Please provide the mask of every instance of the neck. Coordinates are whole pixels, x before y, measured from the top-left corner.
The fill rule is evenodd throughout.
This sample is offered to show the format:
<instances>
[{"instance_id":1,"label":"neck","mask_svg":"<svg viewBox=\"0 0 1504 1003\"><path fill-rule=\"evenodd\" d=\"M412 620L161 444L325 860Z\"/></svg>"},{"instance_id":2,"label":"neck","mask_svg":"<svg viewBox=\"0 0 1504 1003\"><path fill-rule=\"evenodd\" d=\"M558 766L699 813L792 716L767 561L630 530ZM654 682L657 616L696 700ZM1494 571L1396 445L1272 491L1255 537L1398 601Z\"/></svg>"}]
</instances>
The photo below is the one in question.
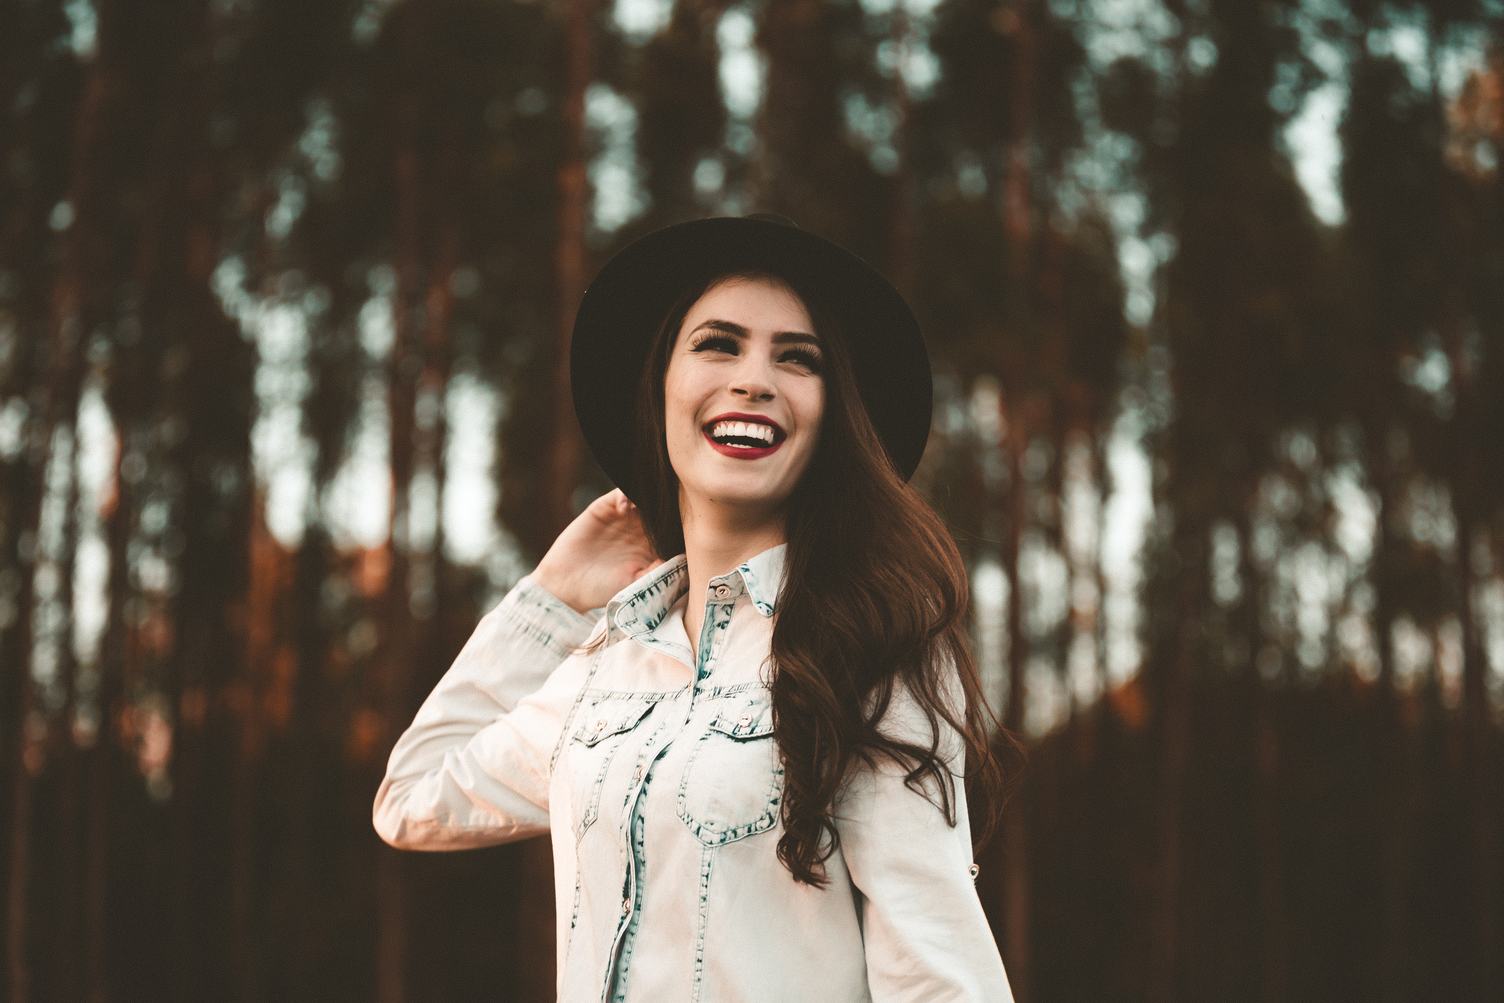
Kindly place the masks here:
<instances>
[{"instance_id":1,"label":"neck","mask_svg":"<svg viewBox=\"0 0 1504 1003\"><path fill-rule=\"evenodd\" d=\"M681 487L680 502L689 585L686 623L691 629L691 643L698 643L697 628L703 616L710 578L725 574L756 554L786 541L786 521L782 511L752 511L745 507L728 505L686 496Z\"/></svg>"}]
</instances>

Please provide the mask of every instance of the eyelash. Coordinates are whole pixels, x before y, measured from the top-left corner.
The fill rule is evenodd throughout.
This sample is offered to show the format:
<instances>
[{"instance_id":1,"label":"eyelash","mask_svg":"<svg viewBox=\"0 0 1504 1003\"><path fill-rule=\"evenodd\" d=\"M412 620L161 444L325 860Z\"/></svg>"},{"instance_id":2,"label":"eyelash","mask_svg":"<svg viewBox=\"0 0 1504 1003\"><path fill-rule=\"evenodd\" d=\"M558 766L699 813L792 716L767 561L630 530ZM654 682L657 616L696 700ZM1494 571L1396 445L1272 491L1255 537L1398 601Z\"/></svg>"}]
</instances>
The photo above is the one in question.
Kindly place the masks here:
<instances>
[{"instance_id":1,"label":"eyelash","mask_svg":"<svg viewBox=\"0 0 1504 1003\"><path fill-rule=\"evenodd\" d=\"M798 359L813 372L820 372L820 357L807 349L797 348L791 348L784 353L785 356L793 356ZM725 335L711 335L703 338L692 345L690 350L698 352L707 347L718 345L735 348L737 344L733 339Z\"/></svg>"}]
</instances>

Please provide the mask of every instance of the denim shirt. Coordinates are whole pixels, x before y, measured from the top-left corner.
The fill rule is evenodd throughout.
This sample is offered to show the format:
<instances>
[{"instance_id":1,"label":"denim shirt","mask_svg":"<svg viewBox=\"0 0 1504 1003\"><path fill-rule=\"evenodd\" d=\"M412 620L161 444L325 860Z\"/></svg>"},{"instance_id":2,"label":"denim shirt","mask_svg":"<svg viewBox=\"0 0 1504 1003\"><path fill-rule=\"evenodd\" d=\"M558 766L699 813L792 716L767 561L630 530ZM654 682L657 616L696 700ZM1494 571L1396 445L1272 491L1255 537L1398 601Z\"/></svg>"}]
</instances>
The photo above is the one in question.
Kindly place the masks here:
<instances>
[{"instance_id":1,"label":"denim shirt","mask_svg":"<svg viewBox=\"0 0 1504 1003\"><path fill-rule=\"evenodd\" d=\"M910 1000L1012 1001L1004 966L977 896L959 735L946 728L939 749L955 777L957 826L903 782L903 771L883 758L875 769L858 762L833 810L840 846L824 863L830 883L822 890L795 881L777 857L783 775L772 730L769 653L788 544L778 544L709 582L701 634L692 644L683 620L690 587L683 553L646 573L590 615L578 613L526 575L484 618L396 743L373 805L373 827L394 848L435 851L487 846L549 833L555 862L557 997L565 1001ZM932 733L915 701L899 686L879 728L928 746ZM568 650L603 631L609 643L594 654Z\"/></svg>"}]
</instances>

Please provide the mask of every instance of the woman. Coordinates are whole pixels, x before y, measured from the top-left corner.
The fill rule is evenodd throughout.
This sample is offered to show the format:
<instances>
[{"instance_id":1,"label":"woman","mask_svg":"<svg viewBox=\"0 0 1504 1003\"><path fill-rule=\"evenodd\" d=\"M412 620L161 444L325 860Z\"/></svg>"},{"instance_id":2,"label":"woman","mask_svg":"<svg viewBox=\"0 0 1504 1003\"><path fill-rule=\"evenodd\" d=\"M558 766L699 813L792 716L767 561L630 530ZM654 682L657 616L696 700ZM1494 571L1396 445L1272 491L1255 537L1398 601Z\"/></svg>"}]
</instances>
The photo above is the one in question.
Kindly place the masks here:
<instances>
[{"instance_id":1,"label":"woman","mask_svg":"<svg viewBox=\"0 0 1504 1003\"><path fill-rule=\"evenodd\" d=\"M583 298L572 341L573 397L587 443L618 488L594 501L480 625L397 743L374 803L374 826L387 843L403 849L443 850L496 844L550 832L555 862L558 988L561 1000L1011 1000L1006 974L977 896L963 770L998 803L999 766L987 742L987 711L965 635L966 571L940 519L906 483L922 452L932 408L928 359L911 311L890 284L854 255L773 215L677 223L638 240L609 261Z\"/></svg>"}]
</instances>

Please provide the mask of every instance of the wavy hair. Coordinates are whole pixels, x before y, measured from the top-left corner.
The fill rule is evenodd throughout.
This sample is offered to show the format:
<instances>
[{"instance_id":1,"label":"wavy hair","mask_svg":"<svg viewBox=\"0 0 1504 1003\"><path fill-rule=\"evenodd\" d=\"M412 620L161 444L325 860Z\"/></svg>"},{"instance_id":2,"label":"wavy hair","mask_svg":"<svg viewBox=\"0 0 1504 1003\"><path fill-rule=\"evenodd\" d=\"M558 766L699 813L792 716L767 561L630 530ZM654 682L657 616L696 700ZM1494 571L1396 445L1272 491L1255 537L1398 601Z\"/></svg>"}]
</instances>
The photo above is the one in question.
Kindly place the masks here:
<instances>
[{"instance_id":1,"label":"wavy hair","mask_svg":"<svg viewBox=\"0 0 1504 1003\"><path fill-rule=\"evenodd\" d=\"M848 340L818 290L798 276L744 269L716 272L687 287L662 320L640 375L633 461L638 508L649 540L663 559L684 551L676 476L667 457L664 388L669 357L687 312L706 291L726 279L765 279L782 286L802 300L821 340L825 403L816 451L788 503L785 585L778 599L771 645L773 726L785 778L778 857L796 880L820 888L829 882L823 865L841 841L832 817L857 761L875 770L884 756L904 771L905 783L957 825L954 775L946 764L941 722L961 739L968 803L982 807L977 846L990 840L1013 782L998 751L1022 761L1023 747L1000 723L985 699L966 628L969 588L965 565L943 520L894 467L859 396ZM925 745L878 730L900 684L929 725ZM605 643L604 631L585 647L592 651Z\"/></svg>"}]
</instances>

